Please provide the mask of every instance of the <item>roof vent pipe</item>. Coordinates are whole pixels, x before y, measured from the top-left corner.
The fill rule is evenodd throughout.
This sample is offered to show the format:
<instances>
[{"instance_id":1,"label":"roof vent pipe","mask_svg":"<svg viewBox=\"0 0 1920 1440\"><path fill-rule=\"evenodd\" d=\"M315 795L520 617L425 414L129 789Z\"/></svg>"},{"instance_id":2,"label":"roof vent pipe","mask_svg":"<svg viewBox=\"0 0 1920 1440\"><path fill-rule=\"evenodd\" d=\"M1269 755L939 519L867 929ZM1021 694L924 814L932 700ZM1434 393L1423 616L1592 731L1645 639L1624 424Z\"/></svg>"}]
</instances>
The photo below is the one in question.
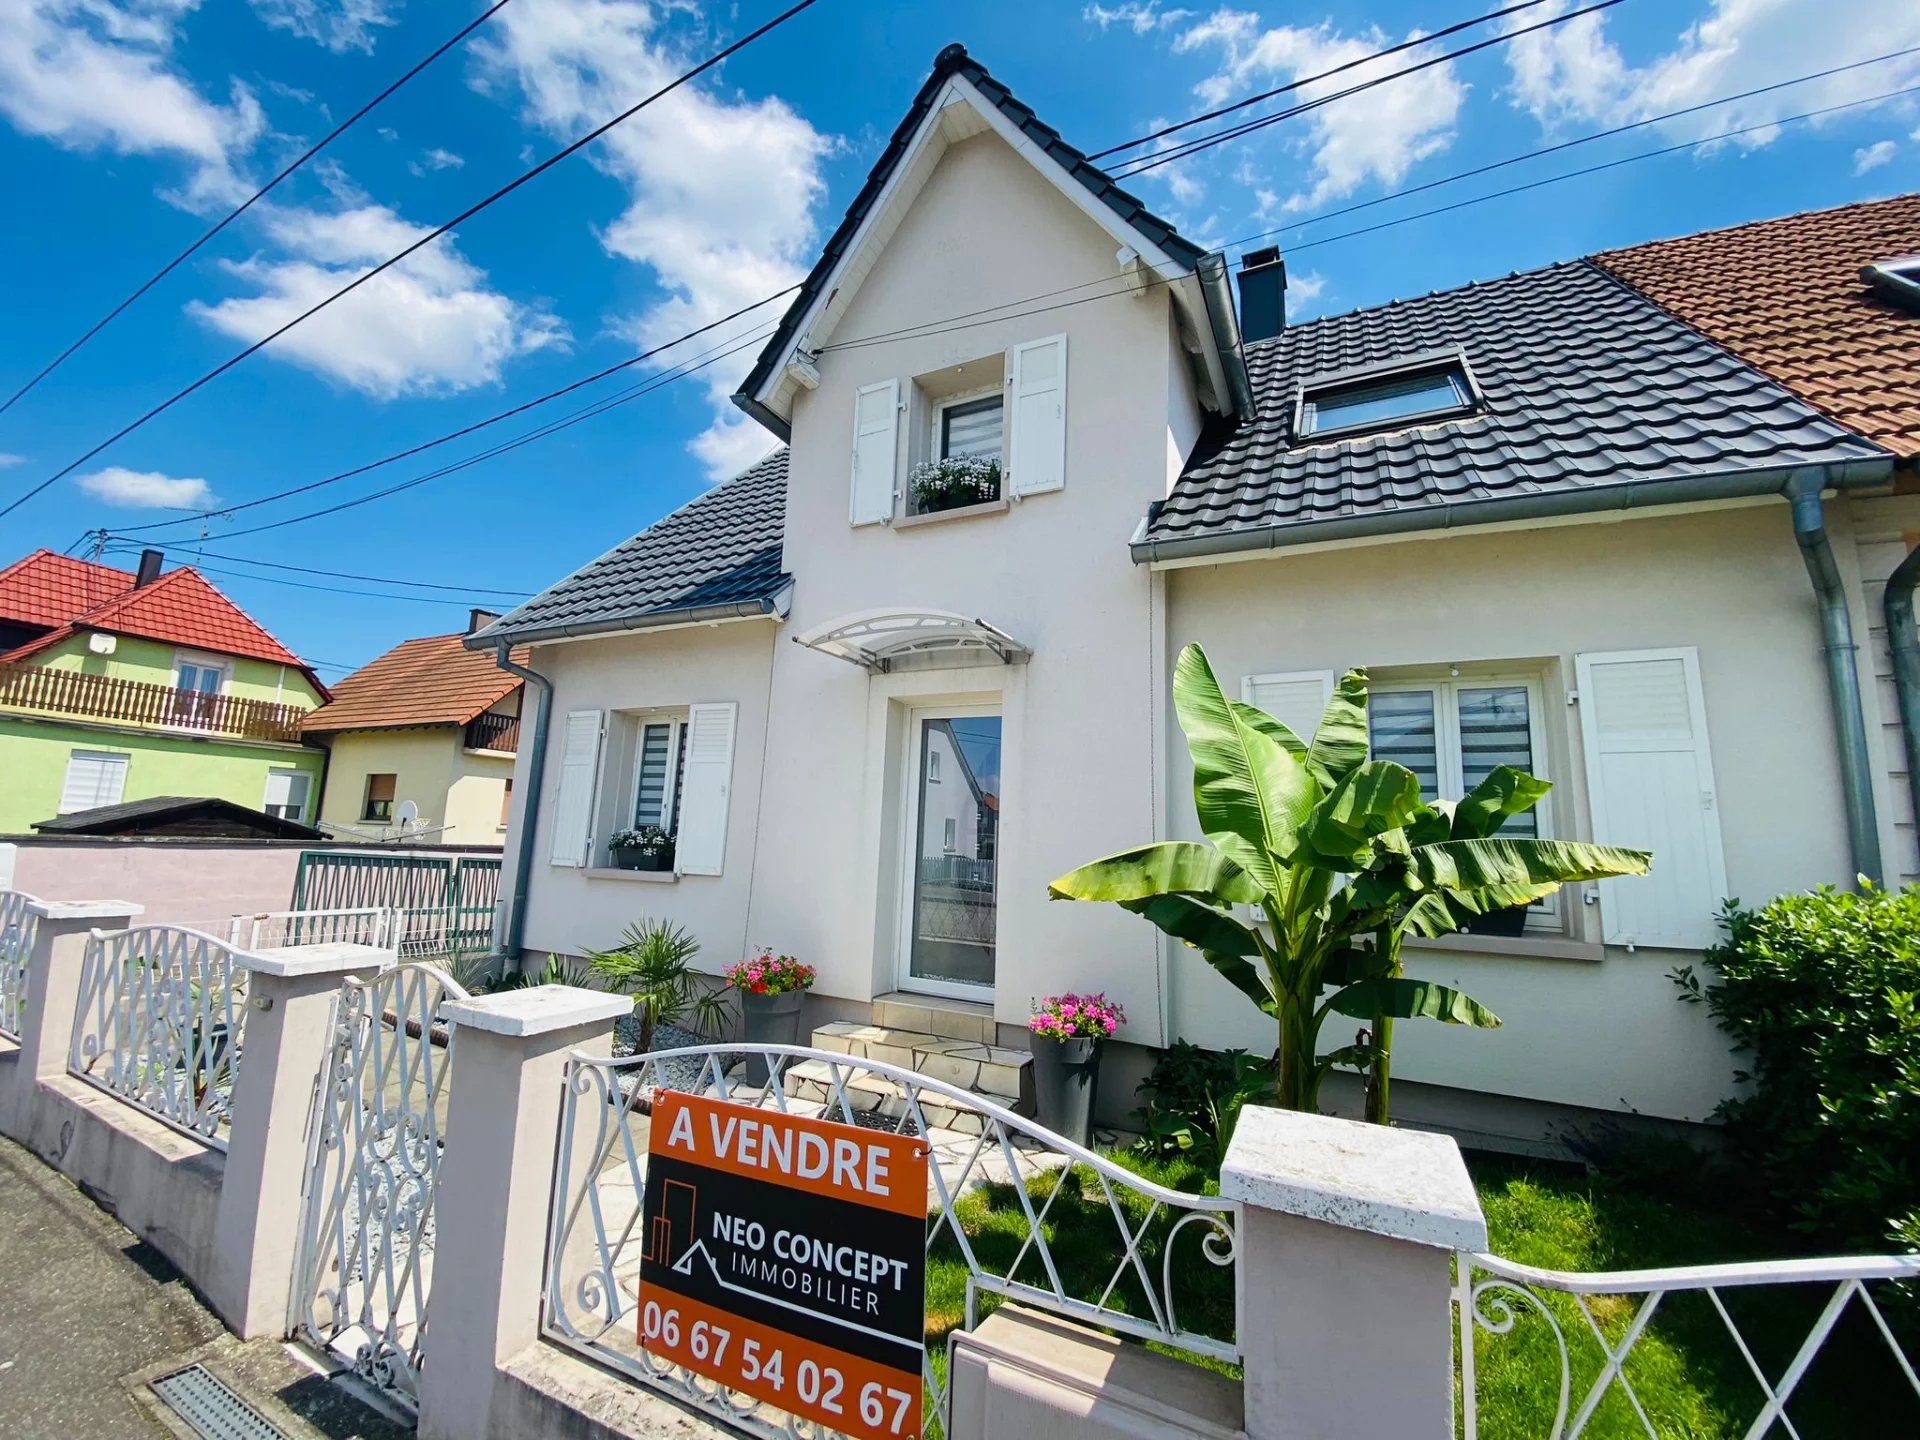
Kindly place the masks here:
<instances>
[{"instance_id":1,"label":"roof vent pipe","mask_svg":"<svg viewBox=\"0 0 1920 1440\"><path fill-rule=\"evenodd\" d=\"M1824 640L1823 649L1840 753L1841 778L1854 874L1878 884L1882 881L1881 860L1856 654L1846 594L1826 527L1821 493L1823 476L1819 470L1797 471L1785 489L1791 504L1794 533L1818 599Z\"/></svg>"},{"instance_id":2,"label":"roof vent pipe","mask_svg":"<svg viewBox=\"0 0 1920 1440\"><path fill-rule=\"evenodd\" d=\"M159 577L164 559L163 551L156 549L148 548L142 550L139 560L134 585L135 589L142 588L152 583Z\"/></svg>"},{"instance_id":3,"label":"roof vent pipe","mask_svg":"<svg viewBox=\"0 0 1920 1440\"><path fill-rule=\"evenodd\" d=\"M1238 277L1240 308L1240 326L1243 341L1250 343L1271 338L1279 334L1285 325L1286 266L1277 246L1244 253Z\"/></svg>"}]
</instances>

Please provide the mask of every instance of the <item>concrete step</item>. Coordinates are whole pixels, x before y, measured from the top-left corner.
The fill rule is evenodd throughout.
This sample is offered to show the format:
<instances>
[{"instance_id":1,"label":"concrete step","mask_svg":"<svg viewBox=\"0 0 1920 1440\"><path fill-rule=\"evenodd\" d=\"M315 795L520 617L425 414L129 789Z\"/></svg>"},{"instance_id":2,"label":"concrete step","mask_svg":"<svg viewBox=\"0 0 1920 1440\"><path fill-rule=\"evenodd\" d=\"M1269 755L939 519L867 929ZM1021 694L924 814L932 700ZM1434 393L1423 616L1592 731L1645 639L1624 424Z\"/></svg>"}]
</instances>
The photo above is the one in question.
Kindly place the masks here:
<instances>
[{"instance_id":1,"label":"concrete step","mask_svg":"<svg viewBox=\"0 0 1920 1440\"><path fill-rule=\"evenodd\" d=\"M910 1112L904 1087L887 1077L858 1069L842 1072L842 1083L848 1103L857 1115L876 1115L894 1124ZM922 1114L931 1128L976 1137L986 1129L986 1120L981 1111L960 1098L925 1090L918 1096ZM828 1062L816 1060L789 1066L783 1073L783 1084L789 1098L824 1107L834 1104L835 1092ZM1030 1085L1025 1096L980 1096L1021 1115L1033 1114Z\"/></svg>"},{"instance_id":2,"label":"concrete step","mask_svg":"<svg viewBox=\"0 0 1920 1440\"><path fill-rule=\"evenodd\" d=\"M1031 1053L929 1033L855 1022L835 1022L813 1031L812 1047L899 1066L943 1082L985 1094L1024 1114L1031 1110L1019 1110L1020 1101L1032 1099Z\"/></svg>"},{"instance_id":3,"label":"concrete step","mask_svg":"<svg viewBox=\"0 0 1920 1440\"><path fill-rule=\"evenodd\" d=\"M912 1031L989 1045L997 1043L998 1031L991 1005L905 992L894 992L877 997L872 1004L872 1024L885 1028Z\"/></svg>"}]
</instances>

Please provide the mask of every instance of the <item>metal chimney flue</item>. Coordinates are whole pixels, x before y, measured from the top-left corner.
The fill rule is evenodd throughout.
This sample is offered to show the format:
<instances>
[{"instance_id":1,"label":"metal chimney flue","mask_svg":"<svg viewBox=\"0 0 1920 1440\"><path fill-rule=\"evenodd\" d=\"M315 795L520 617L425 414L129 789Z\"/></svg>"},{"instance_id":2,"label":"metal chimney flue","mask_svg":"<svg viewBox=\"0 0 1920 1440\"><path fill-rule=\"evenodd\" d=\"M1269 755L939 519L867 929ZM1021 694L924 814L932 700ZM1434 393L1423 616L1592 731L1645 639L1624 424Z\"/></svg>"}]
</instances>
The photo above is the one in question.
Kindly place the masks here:
<instances>
[{"instance_id":1,"label":"metal chimney flue","mask_svg":"<svg viewBox=\"0 0 1920 1440\"><path fill-rule=\"evenodd\" d=\"M154 582L160 575L165 555L161 550L149 548L141 552L135 579L134 589L142 588Z\"/></svg>"},{"instance_id":2,"label":"metal chimney flue","mask_svg":"<svg viewBox=\"0 0 1920 1440\"><path fill-rule=\"evenodd\" d=\"M1285 326L1286 267L1277 246L1244 253L1238 277L1240 304L1240 327L1243 341L1252 343L1277 336Z\"/></svg>"}]
</instances>

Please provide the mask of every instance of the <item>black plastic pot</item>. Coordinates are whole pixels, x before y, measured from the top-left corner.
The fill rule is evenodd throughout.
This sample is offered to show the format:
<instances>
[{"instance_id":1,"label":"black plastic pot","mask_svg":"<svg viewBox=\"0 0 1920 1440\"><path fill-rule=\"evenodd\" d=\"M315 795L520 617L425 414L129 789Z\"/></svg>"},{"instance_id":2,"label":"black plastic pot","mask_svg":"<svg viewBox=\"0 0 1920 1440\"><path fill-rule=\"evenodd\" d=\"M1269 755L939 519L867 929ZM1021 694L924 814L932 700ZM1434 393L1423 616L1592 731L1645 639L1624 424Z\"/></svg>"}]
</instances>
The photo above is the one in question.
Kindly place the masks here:
<instances>
[{"instance_id":1,"label":"black plastic pot","mask_svg":"<svg viewBox=\"0 0 1920 1440\"><path fill-rule=\"evenodd\" d=\"M1523 934L1529 907L1520 904L1474 917L1465 927L1466 933L1475 935L1517 938Z\"/></svg>"},{"instance_id":2,"label":"black plastic pot","mask_svg":"<svg viewBox=\"0 0 1920 1440\"><path fill-rule=\"evenodd\" d=\"M634 847L625 847L611 852L616 868L636 871L663 872L671 869L673 861L673 851L665 850L649 853Z\"/></svg>"},{"instance_id":3,"label":"black plastic pot","mask_svg":"<svg viewBox=\"0 0 1920 1440\"><path fill-rule=\"evenodd\" d=\"M1100 1057L1099 1041L1091 1036L1061 1040L1036 1034L1031 1036L1038 1121L1042 1126L1084 1147L1090 1145Z\"/></svg>"},{"instance_id":4,"label":"black plastic pot","mask_svg":"<svg viewBox=\"0 0 1920 1440\"><path fill-rule=\"evenodd\" d=\"M797 1044L804 991L790 991L779 994L759 995L741 992L744 1039L747 1044ZM754 1086L765 1085L769 1074L766 1056L750 1052L747 1057L747 1084Z\"/></svg>"}]
</instances>

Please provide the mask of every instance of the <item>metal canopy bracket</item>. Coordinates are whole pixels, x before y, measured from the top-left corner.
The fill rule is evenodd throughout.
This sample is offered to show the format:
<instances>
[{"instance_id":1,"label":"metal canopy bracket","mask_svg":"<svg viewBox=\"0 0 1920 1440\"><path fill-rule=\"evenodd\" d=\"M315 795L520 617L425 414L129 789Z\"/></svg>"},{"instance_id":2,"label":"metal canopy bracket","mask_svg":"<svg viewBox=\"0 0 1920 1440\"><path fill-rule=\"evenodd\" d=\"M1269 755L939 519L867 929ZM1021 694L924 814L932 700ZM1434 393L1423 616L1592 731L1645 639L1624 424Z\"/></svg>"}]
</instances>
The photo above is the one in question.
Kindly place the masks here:
<instances>
[{"instance_id":1,"label":"metal canopy bracket","mask_svg":"<svg viewBox=\"0 0 1920 1440\"><path fill-rule=\"evenodd\" d=\"M882 675L903 669L986 664L1023 664L1031 658L1030 650L990 623L951 612L926 609L883 609L847 616L793 637L795 642Z\"/></svg>"}]
</instances>

